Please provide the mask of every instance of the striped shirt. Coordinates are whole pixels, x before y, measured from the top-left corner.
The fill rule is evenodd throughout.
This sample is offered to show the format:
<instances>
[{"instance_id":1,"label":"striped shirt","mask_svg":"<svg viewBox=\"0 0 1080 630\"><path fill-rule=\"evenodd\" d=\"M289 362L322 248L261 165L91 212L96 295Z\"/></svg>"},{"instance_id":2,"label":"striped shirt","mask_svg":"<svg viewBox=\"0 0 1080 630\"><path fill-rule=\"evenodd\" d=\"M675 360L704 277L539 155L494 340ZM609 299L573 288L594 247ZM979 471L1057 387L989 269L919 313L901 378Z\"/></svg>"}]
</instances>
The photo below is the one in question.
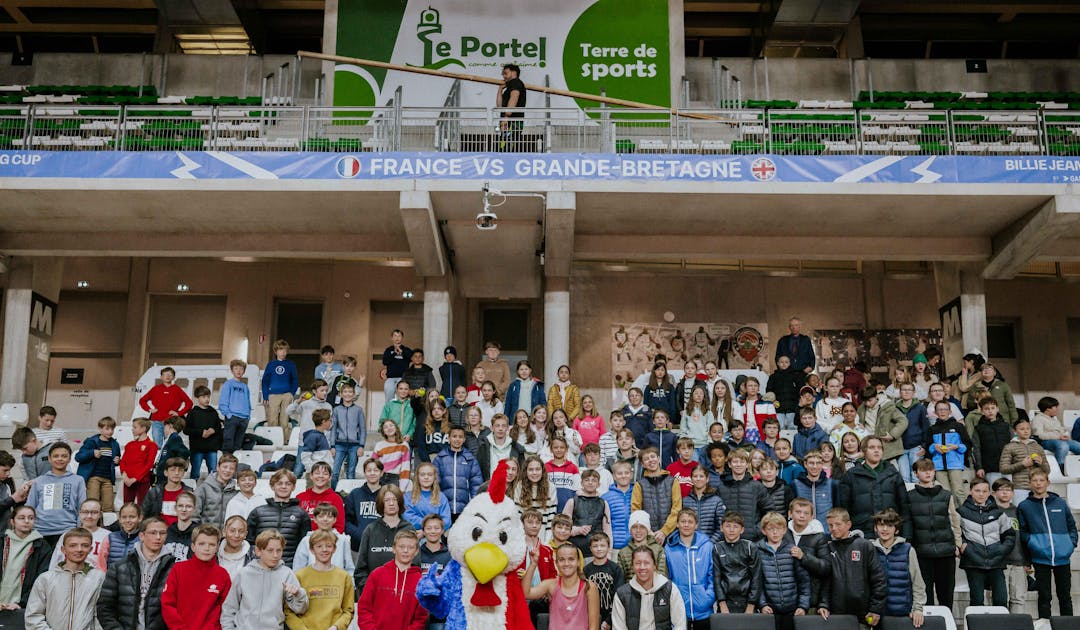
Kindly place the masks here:
<instances>
[{"instance_id":1,"label":"striped shirt","mask_svg":"<svg viewBox=\"0 0 1080 630\"><path fill-rule=\"evenodd\" d=\"M64 430L56 428L50 429L34 428L33 431L38 440L43 446L59 442L67 442L66 432Z\"/></svg>"},{"instance_id":2,"label":"striped shirt","mask_svg":"<svg viewBox=\"0 0 1080 630\"><path fill-rule=\"evenodd\" d=\"M408 479L410 475L411 452L408 444L385 441L376 442L372 457L382 463L386 474L396 474L402 479Z\"/></svg>"}]
</instances>

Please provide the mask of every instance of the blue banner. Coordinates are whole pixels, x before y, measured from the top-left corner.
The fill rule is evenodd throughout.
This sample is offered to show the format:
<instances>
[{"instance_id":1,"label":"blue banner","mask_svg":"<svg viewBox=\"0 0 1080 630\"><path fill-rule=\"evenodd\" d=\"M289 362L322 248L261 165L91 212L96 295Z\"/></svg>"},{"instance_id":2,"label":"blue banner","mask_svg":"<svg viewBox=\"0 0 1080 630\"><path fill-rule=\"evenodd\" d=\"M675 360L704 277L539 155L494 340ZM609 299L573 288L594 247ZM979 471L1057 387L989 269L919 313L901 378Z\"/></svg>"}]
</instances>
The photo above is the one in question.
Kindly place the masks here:
<instances>
[{"instance_id":1,"label":"blue banner","mask_svg":"<svg viewBox=\"0 0 1080 630\"><path fill-rule=\"evenodd\" d=\"M470 153L369 153L347 154L304 152L84 152L0 151L0 178L199 179L381 180L386 179L466 180L586 180L590 181L787 182L812 183L841 182L889 183L1080 183L1080 157L856 156L534 154Z\"/></svg>"}]
</instances>

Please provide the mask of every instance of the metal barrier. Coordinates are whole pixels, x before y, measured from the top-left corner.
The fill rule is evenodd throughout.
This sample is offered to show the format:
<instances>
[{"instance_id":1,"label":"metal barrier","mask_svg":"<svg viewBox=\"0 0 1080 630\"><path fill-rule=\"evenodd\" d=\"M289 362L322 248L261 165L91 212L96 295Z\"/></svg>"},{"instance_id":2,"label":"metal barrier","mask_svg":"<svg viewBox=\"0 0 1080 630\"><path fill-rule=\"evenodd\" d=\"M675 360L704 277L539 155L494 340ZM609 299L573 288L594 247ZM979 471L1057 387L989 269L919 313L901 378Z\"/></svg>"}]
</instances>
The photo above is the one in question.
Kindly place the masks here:
<instances>
[{"instance_id":1,"label":"metal barrier","mask_svg":"<svg viewBox=\"0 0 1080 630\"><path fill-rule=\"evenodd\" d=\"M529 108L523 111L449 106L425 108L401 107L398 98L385 107L195 106L186 105L65 107L51 104L0 107L0 149L167 151L190 150L372 152L401 151L461 152L715 154L839 155L848 154L895 155L1080 155L1080 115L1050 111L890 110L736 109L688 110L601 108Z\"/></svg>"}]
</instances>

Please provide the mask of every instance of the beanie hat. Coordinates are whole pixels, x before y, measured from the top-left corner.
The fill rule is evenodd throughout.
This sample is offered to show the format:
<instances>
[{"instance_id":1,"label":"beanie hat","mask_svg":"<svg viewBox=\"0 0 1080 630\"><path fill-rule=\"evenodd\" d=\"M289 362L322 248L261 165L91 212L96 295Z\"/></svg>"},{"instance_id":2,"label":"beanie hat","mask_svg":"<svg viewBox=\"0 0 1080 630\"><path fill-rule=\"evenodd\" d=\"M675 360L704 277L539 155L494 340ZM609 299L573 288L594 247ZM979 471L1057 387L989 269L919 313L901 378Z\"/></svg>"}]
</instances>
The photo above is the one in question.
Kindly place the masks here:
<instances>
[{"instance_id":1,"label":"beanie hat","mask_svg":"<svg viewBox=\"0 0 1080 630\"><path fill-rule=\"evenodd\" d=\"M628 529L632 528L635 525L642 525L651 530L650 524L651 525L649 513L643 510L636 510L629 516Z\"/></svg>"},{"instance_id":2,"label":"beanie hat","mask_svg":"<svg viewBox=\"0 0 1080 630\"><path fill-rule=\"evenodd\" d=\"M928 362L924 354L920 353L915 355L912 361L913 364L918 363L922 363L926 364Z\"/></svg>"},{"instance_id":3,"label":"beanie hat","mask_svg":"<svg viewBox=\"0 0 1080 630\"><path fill-rule=\"evenodd\" d=\"M447 346L444 350L443 355L452 354L456 357L458 353L456 347L452 346Z\"/></svg>"}]
</instances>

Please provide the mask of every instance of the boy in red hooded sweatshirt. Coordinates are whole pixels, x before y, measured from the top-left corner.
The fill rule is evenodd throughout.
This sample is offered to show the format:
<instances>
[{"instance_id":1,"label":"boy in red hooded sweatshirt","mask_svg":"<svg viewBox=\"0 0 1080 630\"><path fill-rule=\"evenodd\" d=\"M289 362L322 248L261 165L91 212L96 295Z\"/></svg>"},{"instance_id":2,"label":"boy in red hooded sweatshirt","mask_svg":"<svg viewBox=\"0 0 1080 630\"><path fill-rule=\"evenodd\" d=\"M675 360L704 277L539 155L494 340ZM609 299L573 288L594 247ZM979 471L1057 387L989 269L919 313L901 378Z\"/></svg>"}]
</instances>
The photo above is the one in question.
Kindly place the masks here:
<instances>
[{"instance_id":1,"label":"boy in red hooded sweatshirt","mask_svg":"<svg viewBox=\"0 0 1080 630\"><path fill-rule=\"evenodd\" d=\"M169 573L161 599L162 616L169 630L221 630L220 618L222 606L231 587L231 580L227 571L217 563L217 551L221 536L220 530L212 525L198 525L192 534L192 548L194 555L191 559L175 564Z\"/></svg>"},{"instance_id":2,"label":"boy in red hooded sweatshirt","mask_svg":"<svg viewBox=\"0 0 1080 630\"><path fill-rule=\"evenodd\" d=\"M377 628L381 630L425 630L429 613L417 602L416 587L422 575L421 568L411 565L419 549L419 539L414 529L400 531L395 535L393 545L394 559L373 570L370 574L357 604L357 620L359 628Z\"/></svg>"}]
</instances>

